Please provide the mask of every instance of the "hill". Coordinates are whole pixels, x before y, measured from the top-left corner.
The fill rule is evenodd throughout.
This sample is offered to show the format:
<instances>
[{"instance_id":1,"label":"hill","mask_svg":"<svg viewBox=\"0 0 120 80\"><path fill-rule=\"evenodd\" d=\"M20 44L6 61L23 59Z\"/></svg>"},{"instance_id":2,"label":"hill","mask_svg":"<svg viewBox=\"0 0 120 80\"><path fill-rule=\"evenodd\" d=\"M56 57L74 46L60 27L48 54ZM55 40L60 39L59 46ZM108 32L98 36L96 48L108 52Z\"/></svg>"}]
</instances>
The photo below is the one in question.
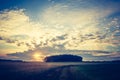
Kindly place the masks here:
<instances>
[{"instance_id":1,"label":"hill","mask_svg":"<svg viewBox=\"0 0 120 80\"><path fill-rule=\"evenodd\" d=\"M45 62L82 62L82 57L81 56L71 55L66 54L64 55L59 55L49 56L44 59Z\"/></svg>"},{"instance_id":2,"label":"hill","mask_svg":"<svg viewBox=\"0 0 120 80\"><path fill-rule=\"evenodd\" d=\"M10 60L4 59L0 59L0 62L24 62L21 60Z\"/></svg>"}]
</instances>

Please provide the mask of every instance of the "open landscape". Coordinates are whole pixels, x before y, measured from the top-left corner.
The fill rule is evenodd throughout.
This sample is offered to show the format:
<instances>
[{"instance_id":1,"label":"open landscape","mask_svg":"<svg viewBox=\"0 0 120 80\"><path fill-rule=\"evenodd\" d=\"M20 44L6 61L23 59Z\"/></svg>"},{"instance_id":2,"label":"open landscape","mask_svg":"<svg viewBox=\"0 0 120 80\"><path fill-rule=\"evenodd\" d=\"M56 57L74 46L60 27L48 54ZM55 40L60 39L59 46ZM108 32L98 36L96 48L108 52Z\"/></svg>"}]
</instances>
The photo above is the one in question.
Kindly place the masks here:
<instances>
[{"instance_id":1,"label":"open landscape","mask_svg":"<svg viewBox=\"0 0 120 80\"><path fill-rule=\"evenodd\" d=\"M71 62L67 63L48 63L32 62L0 62L0 80L119 80L120 78L120 62L91 62L69 63Z\"/></svg>"},{"instance_id":2,"label":"open landscape","mask_svg":"<svg viewBox=\"0 0 120 80\"><path fill-rule=\"evenodd\" d=\"M120 80L120 0L0 0L0 80Z\"/></svg>"}]
</instances>

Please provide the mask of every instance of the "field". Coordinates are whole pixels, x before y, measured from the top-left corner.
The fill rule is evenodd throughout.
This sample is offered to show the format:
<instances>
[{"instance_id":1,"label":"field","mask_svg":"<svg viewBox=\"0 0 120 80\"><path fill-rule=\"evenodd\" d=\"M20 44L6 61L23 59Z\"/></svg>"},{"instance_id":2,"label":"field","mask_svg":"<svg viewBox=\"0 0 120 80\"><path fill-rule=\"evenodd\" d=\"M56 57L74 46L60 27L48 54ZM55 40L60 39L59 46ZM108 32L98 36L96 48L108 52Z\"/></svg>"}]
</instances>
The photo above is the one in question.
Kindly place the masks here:
<instances>
[{"instance_id":1,"label":"field","mask_svg":"<svg viewBox=\"0 0 120 80\"><path fill-rule=\"evenodd\" d=\"M0 80L120 80L120 62L106 62L94 63L96 62L88 63L70 63L47 63L31 62L0 62Z\"/></svg>"}]
</instances>

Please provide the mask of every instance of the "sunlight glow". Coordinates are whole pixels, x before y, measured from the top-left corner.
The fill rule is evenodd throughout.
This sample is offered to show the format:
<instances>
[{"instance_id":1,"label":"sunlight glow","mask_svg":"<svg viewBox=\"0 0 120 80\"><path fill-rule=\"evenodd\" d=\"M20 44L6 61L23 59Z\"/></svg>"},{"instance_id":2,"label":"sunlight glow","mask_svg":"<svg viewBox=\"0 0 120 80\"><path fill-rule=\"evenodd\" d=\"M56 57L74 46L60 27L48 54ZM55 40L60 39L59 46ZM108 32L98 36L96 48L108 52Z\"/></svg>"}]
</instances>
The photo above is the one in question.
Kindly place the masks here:
<instances>
[{"instance_id":1,"label":"sunlight glow","mask_svg":"<svg viewBox=\"0 0 120 80\"><path fill-rule=\"evenodd\" d=\"M44 58L44 56L40 53L35 53L33 56L34 61L38 61L42 62Z\"/></svg>"}]
</instances>

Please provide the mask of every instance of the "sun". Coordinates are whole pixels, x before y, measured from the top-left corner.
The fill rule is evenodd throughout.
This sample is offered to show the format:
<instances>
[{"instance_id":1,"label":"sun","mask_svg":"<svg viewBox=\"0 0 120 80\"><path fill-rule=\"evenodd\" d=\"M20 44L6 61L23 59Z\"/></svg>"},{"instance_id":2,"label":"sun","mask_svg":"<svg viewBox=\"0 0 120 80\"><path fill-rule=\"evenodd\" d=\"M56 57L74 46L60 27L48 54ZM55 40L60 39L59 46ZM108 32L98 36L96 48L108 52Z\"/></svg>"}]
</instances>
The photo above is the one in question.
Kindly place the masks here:
<instances>
[{"instance_id":1,"label":"sun","mask_svg":"<svg viewBox=\"0 0 120 80\"><path fill-rule=\"evenodd\" d=\"M44 56L40 53L34 53L33 57L34 61L38 61L42 62L44 58Z\"/></svg>"}]
</instances>

